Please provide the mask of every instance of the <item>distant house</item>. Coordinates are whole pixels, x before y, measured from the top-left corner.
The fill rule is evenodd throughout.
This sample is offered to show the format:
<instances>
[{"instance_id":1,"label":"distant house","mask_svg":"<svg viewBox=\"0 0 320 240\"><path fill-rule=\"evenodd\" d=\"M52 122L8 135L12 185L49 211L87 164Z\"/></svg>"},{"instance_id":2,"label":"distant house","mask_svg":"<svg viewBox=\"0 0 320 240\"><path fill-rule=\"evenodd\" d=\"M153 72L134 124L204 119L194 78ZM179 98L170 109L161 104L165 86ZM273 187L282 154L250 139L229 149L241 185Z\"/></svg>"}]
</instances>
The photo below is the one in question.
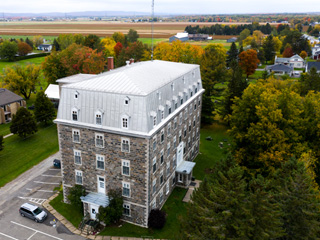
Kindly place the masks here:
<instances>
[{"instance_id":1,"label":"distant house","mask_svg":"<svg viewBox=\"0 0 320 240\"><path fill-rule=\"evenodd\" d=\"M277 58L279 57L275 56L275 64L281 64L290 66L294 68L303 68L305 67L305 63L304 59L300 57L300 56L296 54L290 58Z\"/></svg>"},{"instance_id":2,"label":"distant house","mask_svg":"<svg viewBox=\"0 0 320 240\"><path fill-rule=\"evenodd\" d=\"M23 98L16 94L6 89L2 88L0 88L0 124L6 123L11 121L12 119L12 115L15 114L20 107L26 107L26 103L23 99Z\"/></svg>"},{"instance_id":3,"label":"distant house","mask_svg":"<svg viewBox=\"0 0 320 240\"><path fill-rule=\"evenodd\" d=\"M189 39L188 33L184 32L182 33L178 33L175 35L169 38L169 42L174 42L172 41L180 40L182 42L188 41Z\"/></svg>"},{"instance_id":4,"label":"distant house","mask_svg":"<svg viewBox=\"0 0 320 240\"><path fill-rule=\"evenodd\" d=\"M43 51L51 51L52 49L52 45L50 44L43 44L39 45L37 49Z\"/></svg>"},{"instance_id":5,"label":"distant house","mask_svg":"<svg viewBox=\"0 0 320 240\"><path fill-rule=\"evenodd\" d=\"M234 38L227 39L227 43L237 42L235 41L237 41L237 37L232 37Z\"/></svg>"},{"instance_id":6,"label":"distant house","mask_svg":"<svg viewBox=\"0 0 320 240\"><path fill-rule=\"evenodd\" d=\"M320 44L316 44L313 48L312 46L312 57L315 61L316 60L320 59Z\"/></svg>"},{"instance_id":7,"label":"distant house","mask_svg":"<svg viewBox=\"0 0 320 240\"><path fill-rule=\"evenodd\" d=\"M306 66L306 72L309 72L312 67L316 68L318 73L320 73L320 62L308 62Z\"/></svg>"},{"instance_id":8,"label":"distant house","mask_svg":"<svg viewBox=\"0 0 320 240\"><path fill-rule=\"evenodd\" d=\"M267 66L266 69L269 73L273 73L272 72L276 75L281 75L288 74L290 77L293 73L293 69L294 71L293 67L287 65L281 64L274 64L276 65Z\"/></svg>"},{"instance_id":9,"label":"distant house","mask_svg":"<svg viewBox=\"0 0 320 240\"><path fill-rule=\"evenodd\" d=\"M210 38L208 34L189 34L189 36L188 34L189 40L200 41L205 41L210 39Z\"/></svg>"}]
</instances>

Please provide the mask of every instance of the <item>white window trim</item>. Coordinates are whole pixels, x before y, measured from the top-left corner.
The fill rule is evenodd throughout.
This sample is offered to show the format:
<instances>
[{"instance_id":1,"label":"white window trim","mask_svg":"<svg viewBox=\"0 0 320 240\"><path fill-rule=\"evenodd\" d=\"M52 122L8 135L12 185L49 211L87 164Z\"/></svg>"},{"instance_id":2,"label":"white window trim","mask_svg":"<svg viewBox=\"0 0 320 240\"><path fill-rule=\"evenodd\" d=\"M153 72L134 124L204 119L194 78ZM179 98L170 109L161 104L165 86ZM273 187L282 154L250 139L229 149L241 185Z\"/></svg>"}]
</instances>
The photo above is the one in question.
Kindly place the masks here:
<instances>
[{"instance_id":1,"label":"white window trim","mask_svg":"<svg viewBox=\"0 0 320 240\"><path fill-rule=\"evenodd\" d=\"M95 114L95 124L97 125L102 125L103 119L103 112L99 111L96 111ZM97 122L97 115L100 115L101 117L101 123L99 124Z\"/></svg>"},{"instance_id":2,"label":"white window trim","mask_svg":"<svg viewBox=\"0 0 320 240\"><path fill-rule=\"evenodd\" d=\"M128 96L124 98L124 104L125 106L129 105L130 99ZM126 102L127 102L127 103L126 104Z\"/></svg>"},{"instance_id":3,"label":"white window trim","mask_svg":"<svg viewBox=\"0 0 320 240\"><path fill-rule=\"evenodd\" d=\"M96 168L97 170L105 170L105 165L106 167L105 160L105 156L98 154L96 154ZM102 168L98 168L98 157L102 158L103 159L103 163L104 167L103 169Z\"/></svg>"},{"instance_id":4,"label":"white window trim","mask_svg":"<svg viewBox=\"0 0 320 240\"><path fill-rule=\"evenodd\" d=\"M130 160L121 160L121 174L125 176L130 176L131 172L130 169L131 171L130 166ZM129 174L125 174L123 171L123 167L128 167L129 169Z\"/></svg>"},{"instance_id":5,"label":"white window trim","mask_svg":"<svg viewBox=\"0 0 320 240\"><path fill-rule=\"evenodd\" d=\"M161 130L160 135L160 143L163 143L164 141L164 130ZM162 138L163 135L163 140Z\"/></svg>"},{"instance_id":6,"label":"white window trim","mask_svg":"<svg viewBox=\"0 0 320 240\"><path fill-rule=\"evenodd\" d=\"M171 124L170 122L167 127L167 136L171 136L172 129ZM169 130L170 128L170 132Z\"/></svg>"},{"instance_id":7,"label":"white window trim","mask_svg":"<svg viewBox=\"0 0 320 240\"><path fill-rule=\"evenodd\" d=\"M131 153L130 152L130 139L128 138L121 138L121 152ZM123 144L124 141L128 141L128 151L124 151L123 146L124 142Z\"/></svg>"},{"instance_id":8,"label":"white window trim","mask_svg":"<svg viewBox=\"0 0 320 240\"><path fill-rule=\"evenodd\" d=\"M75 143L80 143L81 139L80 141L80 130L78 129L72 129L72 141ZM79 137L79 141L74 141L74 136L75 134L73 133L78 132Z\"/></svg>"},{"instance_id":9,"label":"white window trim","mask_svg":"<svg viewBox=\"0 0 320 240\"><path fill-rule=\"evenodd\" d=\"M151 203L151 209L156 209L156 197Z\"/></svg>"},{"instance_id":10,"label":"white window trim","mask_svg":"<svg viewBox=\"0 0 320 240\"><path fill-rule=\"evenodd\" d=\"M129 182L126 182L122 181L122 196L124 197L131 198L131 187ZM123 190L126 184L127 185L128 185L129 192L129 196L123 195Z\"/></svg>"},{"instance_id":11,"label":"white window trim","mask_svg":"<svg viewBox=\"0 0 320 240\"><path fill-rule=\"evenodd\" d=\"M78 91L75 91L74 95L74 99L79 99L79 95L80 95Z\"/></svg>"},{"instance_id":12,"label":"white window trim","mask_svg":"<svg viewBox=\"0 0 320 240\"><path fill-rule=\"evenodd\" d=\"M170 184L170 179L169 179L166 184L166 195L168 195L170 191L170 186L169 182Z\"/></svg>"},{"instance_id":13,"label":"white window trim","mask_svg":"<svg viewBox=\"0 0 320 240\"><path fill-rule=\"evenodd\" d=\"M75 184L79 185L83 185L83 172L79 170L75 170ZM77 183L77 176L80 176L81 174L82 183L80 184L81 183ZM78 175L79 172L80 175Z\"/></svg>"},{"instance_id":14,"label":"white window trim","mask_svg":"<svg viewBox=\"0 0 320 240\"><path fill-rule=\"evenodd\" d=\"M165 180L164 182L164 171L162 170L161 169L159 179L160 187L163 183L164 185ZM161 175L162 177L162 183L161 180Z\"/></svg>"},{"instance_id":15,"label":"white window trim","mask_svg":"<svg viewBox=\"0 0 320 240\"><path fill-rule=\"evenodd\" d=\"M122 115L121 118L121 128L124 129L129 129L130 125L130 117L127 115ZM124 123L123 125L125 118L127 122L127 127L124 127Z\"/></svg>"},{"instance_id":16,"label":"white window trim","mask_svg":"<svg viewBox=\"0 0 320 240\"><path fill-rule=\"evenodd\" d=\"M164 150L163 148L160 152L160 165L163 165L164 163ZM163 158L163 162L161 164L161 156Z\"/></svg>"},{"instance_id":17,"label":"white window trim","mask_svg":"<svg viewBox=\"0 0 320 240\"><path fill-rule=\"evenodd\" d=\"M157 190L156 190L156 178L154 179L152 183L152 195L154 195L156 193ZM154 191L153 189L155 189ZM154 188L155 187L155 188Z\"/></svg>"},{"instance_id":18,"label":"white window trim","mask_svg":"<svg viewBox=\"0 0 320 240\"><path fill-rule=\"evenodd\" d=\"M123 207L124 209L128 209L129 211L129 215L123 214L124 216L131 217L131 204L125 203L123 203ZM124 207L127 206L129 207Z\"/></svg>"},{"instance_id":19,"label":"white window trim","mask_svg":"<svg viewBox=\"0 0 320 240\"><path fill-rule=\"evenodd\" d=\"M71 120L74 121L79 121L79 109L75 108L72 108L71 113ZM73 117L73 112L76 112L77 118L77 120L74 120Z\"/></svg>"},{"instance_id":20,"label":"white window trim","mask_svg":"<svg viewBox=\"0 0 320 240\"><path fill-rule=\"evenodd\" d=\"M163 191L163 187L159 192L159 199L160 205L164 200ZM161 198L162 198L162 199L161 200Z\"/></svg>"},{"instance_id":21,"label":"white window trim","mask_svg":"<svg viewBox=\"0 0 320 240\"><path fill-rule=\"evenodd\" d=\"M74 149L74 163L77 165L82 165L82 161L81 152L82 151ZM75 154L78 153L79 153L80 159L80 163L76 163L75 158L77 156L79 156Z\"/></svg>"},{"instance_id":22,"label":"white window trim","mask_svg":"<svg viewBox=\"0 0 320 240\"><path fill-rule=\"evenodd\" d=\"M154 157L152 163L152 171L154 175L157 171L157 159L158 158ZM154 171L154 163L156 166Z\"/></svg>"},{"instance_id":23,"label":"white window trim","mask_svg":"<svg viewBox=\"0 0 320 240\"><path fill-rule=\"evenodd\" d=\"M96 133L95 134L95 146L99 148L104 148L104 134ZM96 137L102 137L102 146L97 145L97 140L98 138Z\"/></svg>"},{"instance_id":24,"label":"white window trim","mask_svg":"<svg viewBox=\"0 0 320 240\"><path fill-rule=\"evenodd\" d=\"M156 151L157 147L157 140L156 135L153 139L152 144L153 151ZM154 145L154 141L155 143L155 148Z\"/></svg>"}]
</instances>

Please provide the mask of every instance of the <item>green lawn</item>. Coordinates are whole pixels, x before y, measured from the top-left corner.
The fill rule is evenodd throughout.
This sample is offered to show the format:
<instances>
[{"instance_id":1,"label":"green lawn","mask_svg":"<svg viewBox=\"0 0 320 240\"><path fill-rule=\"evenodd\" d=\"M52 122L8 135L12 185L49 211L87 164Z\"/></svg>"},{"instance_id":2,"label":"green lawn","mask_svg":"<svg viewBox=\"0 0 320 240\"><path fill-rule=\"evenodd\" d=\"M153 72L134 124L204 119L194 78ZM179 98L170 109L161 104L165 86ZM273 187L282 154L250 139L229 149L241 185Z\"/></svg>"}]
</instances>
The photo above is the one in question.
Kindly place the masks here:
<instances>
[{"instance_id":1,"label":"green lawn","mask_svg":"<svg viewBox=\"0 0 320 240\"><path fill-rule=\"evenodd\" d=\"M58 151L59 147L58 148L57 128L55 124L54 124L49 127L40 128L36 134L30 136L25 139L22 139L18 136L14 136L4 139L4 149L0 153L0 164L1 168L0 175L0 187L11 181L27 170L31 168L49 156L53 154Z\"/></svg>"},{"instance_id":2,"label":"green lawn","mask_svg":"<svg viewBox=\"0 0 320 240\"><path fill-rule=\"evenodd\" d=\"M126 223L123 224L122 227L106 227L99 235L114 236L142 237L142 236L153 238L171 239L178 235L180 228L180 224L181 220L186 214L186 203L182 202L187 190L180 188L176 187L165 204L162 209L168 214L166 224L163 229L159 230L155 230L143 228L132 224Z\"/></svg>"},{"instance_id":3,"label":"green lawn","mask_svg":"<svg viewBox=\"0 0 320 240\"><path fill-rule=\"evenodd\" d=\"M4 39L12 39L10 38L14 39L18 40L19 39L20 41L21 37L25 42L25 40L27 37L31 40L33 39L34 35L2 35L0 36ZM57 38L57 36L41 36L45 39L50 41L48 42L50 43L51 40L53 43L54 38Z\"/></svg>"},{"instance_id":4,"label":"green lawn","mask_svg":"<svg viewBox=\"0 0 320 240\"><path fill-rule=\"evenodd\" d=\"M24 66L28 64L42 65L40 64L44 61L45 57L39 57L37 58L33 58L19 61L13 62L4 62L0 61L0 70L1 70L7 67L11 67L16 64L22 65Z\"/></svg>"},{"instance_id":5,"label":"green lawn","mask_svg":"<svg viewBox=\"0 0 320 240\"><path fill-rule=\"evenodd\" d=\"M152 39L150 38L139 38L138 40L145 44L151 45ZM153 41L154 45L156 45L158 43L167 41L168 43L168 39L166 38L154 38Z\"/></svg>"},{"instance_id":6,"label":"green lawn","mask_svg":"<svg viewBox=\"0 0 320 240\"><path fill-rule=\"evenodd\" d=\"M61 192L58 196L51 201L50 200L50 205L58 212L64 216L77 228L79 225L83 217L83 216L82 212L79 211L79 209L75 208L73 205L64 203L63 200L63 193Z\"/></svg>"},{"instance_id":7,"label":"green lawn","mask_svg":"<svg viewBox=\"0 0 320 240\"><path fill-rule=\"evenodd\" d=\"M0 135L4 136L10 134L10 129L11 123L7 123L9 124L0 124Z\"/></svg>"},{"instance_id":8,"label":"green lawn","mask_svg":"<svg viewBox=\"0 0 320 240\"><path fill-rule=\"evenodd\" d=\"M193 176L197 179L202 180L206 174L210 173L214 169L215 163L225 157L229 143L231 143L231 140L227 133L227 127L221 124L215 123L215 124L201 128L200 133L201 133L200 138L200 152L195 160L196 164L193 172ZM212 141L205 140L209 135L212 139ZM223 148L218 147L220 142L223 142Z\"/></svg>"}]
</instances>

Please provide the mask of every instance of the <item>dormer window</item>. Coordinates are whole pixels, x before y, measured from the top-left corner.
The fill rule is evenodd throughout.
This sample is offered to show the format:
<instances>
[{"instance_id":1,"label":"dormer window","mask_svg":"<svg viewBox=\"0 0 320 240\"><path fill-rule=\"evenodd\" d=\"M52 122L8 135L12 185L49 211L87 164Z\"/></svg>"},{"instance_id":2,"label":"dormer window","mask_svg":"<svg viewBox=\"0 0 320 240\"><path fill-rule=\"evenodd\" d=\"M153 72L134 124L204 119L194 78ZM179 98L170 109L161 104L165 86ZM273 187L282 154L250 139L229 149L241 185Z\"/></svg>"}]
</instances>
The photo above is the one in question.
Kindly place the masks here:
<instances>
[{"instance_id":1,"label":"dormer window","mask_svg":"<svg viewBox=\"0 0 320 240\"><path fill-rule=\"evenodd\" d=\"M130 98L128 97L127 96L124 100L124 105L129 105Z\"/></svg>"},{"instance_id":2,"label":"dormer window","mask_svg":"<svg viewBox=\"0 0 320 240\"><path fill-rule=\"evenodd\" d=\"M97 125L101 125L102 123L102 115L99 111L98 114L97 112L95 116L96 118L96 123Z\"/></svg>"},{"instance_id":3,"label":"dormer window","mask_svg":"<svg viewBox=\"0 0 320 240\"><path fill-rule=\"evenodd\" d=\"M79 95L80 94L76 91L74 95L74 99L78 99Z\"/></svg>"},{"instance_id":4,"label":"dormer window","mask_svg":"<svg viewBox=\"0 0 320 240\"><path fill-rule=\"evenodd\" d=\"M158 92L159 100L161 100L161 92Z\"/></svg>"},{"instance_id":5,"label":"dormer window","mask_svg":"<svg viewBox=\"0 0 320 240\"><path fill-rule=\"evenodd\" d=\"M157 124L157 117L155 115L153 118L153 126L156 126Z\"/></svg>"},{"instance_id":6,"label":"dormer window","mask_svg":"<svg viewBox=\"0 0 320 240\"><path fill-rule=\"evenodd\" d=\"M172 83L171 86L172 91L174 91L174 83Z\"/></svg>"},{"instance_id":7,"label":"dormer window","mask_svg":"<svg viewBox=\"0 0 320 240\"><path fill-rule=\"evenodd\" d=\"M127 129L128 129L128 117L122 117L122 128Z\"/></svg>"},{"instance_id":8,"label":"dormer window","mask_svg":"<svg viewBox=\"0 0 320 240\"><path fill-rule=\"evenodd\" d=\"M78 110L77 109L73 109L72 112L72 120L74 121L78 121Z\"/></svg>"}]
</instances>

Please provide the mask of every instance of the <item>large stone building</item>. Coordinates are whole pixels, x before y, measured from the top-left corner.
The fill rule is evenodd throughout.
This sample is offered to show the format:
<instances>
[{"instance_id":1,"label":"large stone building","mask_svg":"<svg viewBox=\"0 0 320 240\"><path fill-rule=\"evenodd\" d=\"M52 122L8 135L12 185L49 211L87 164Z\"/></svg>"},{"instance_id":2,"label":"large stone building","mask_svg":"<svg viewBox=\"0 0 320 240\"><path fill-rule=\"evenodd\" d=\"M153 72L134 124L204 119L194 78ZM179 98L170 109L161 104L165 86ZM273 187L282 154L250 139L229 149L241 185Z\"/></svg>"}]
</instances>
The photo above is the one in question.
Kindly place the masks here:
<instances>
[{"instance_id":1,"label":"large stone building","mask_svg":"<svg viewBox=\"0 0 320 240\"><path fill-rule=\"evenodd\" d=\"M82 198L84 209L90 213L91 218L95 218L100 206L108 206L108 193L110 189L121 188L124 199L124 220L147 228L149 212L154 208L161 208L176 185L188 186L192 178L192 171L195 164L192 160L197 156L199 147L200 123L203 90L201 80L199 65L168 62L156 60L131 64L78 82L66 84L61 87L60 103L56 122L58 126L59 142L62 162L63 188L65 201L70 187L81 183L90 194Z\"/></svg>"}]
</instances>

